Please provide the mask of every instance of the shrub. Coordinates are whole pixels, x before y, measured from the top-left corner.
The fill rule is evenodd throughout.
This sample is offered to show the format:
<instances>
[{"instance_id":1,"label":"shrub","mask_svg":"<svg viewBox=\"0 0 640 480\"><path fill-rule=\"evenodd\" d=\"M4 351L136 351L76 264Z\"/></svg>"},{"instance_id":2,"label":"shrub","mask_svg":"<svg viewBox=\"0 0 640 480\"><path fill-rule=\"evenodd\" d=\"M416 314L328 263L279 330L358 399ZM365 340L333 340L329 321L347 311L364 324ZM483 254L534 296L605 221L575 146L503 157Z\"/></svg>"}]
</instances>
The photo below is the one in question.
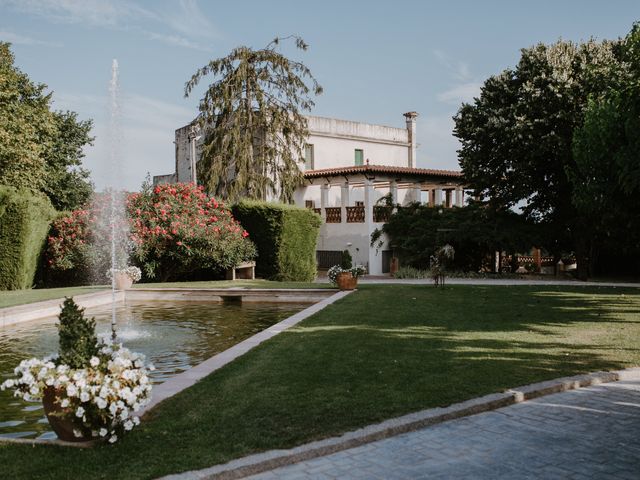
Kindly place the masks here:
<instances>
[{"instance_id":1,"label":"shrub","mask_svg":"<svg viewBox=\"0 0 640 480\"><path fill-rule=\"evenodd\" d=\"M256 268L256 274L263 278L284 281L311 281L315 278L317 270L316 255L316 245L321 219L312 210L283 204L251 201L245 201L235 205L232 209L234 216L244 227L249 233L256 244L258 252Z\"/></svg>"},{"instance_id":2,"label":"shrub","mask_svg":"<svg viewBox=\"0 0 640 480\"><path fill-rule=\"evenodd\" d=\"M147 186L139 193L132 193L127 196L126 204L129 225L117 227L123 231L128 229L127 240L130 244L132 257L142 268L147 279L155 278L161 281L180 278L196 271L221 271L255 257L255 247L247 237L247 233L231 215L229 209L191 184L173 184L153 187ZM71 278L88 279L91 270L100 273L100 278L90 280L104 282L110 267L110 258L104 247L104 239L110 236L109 230L99 219L103 210L108 207L107 196L92 204L89 209L75 211L56 221L48 240L47 265L54 273L71 272Z\"/></svg>"},{"instance_id":3,"label":"shrub","mask_svg":"<svg viewBox=\"0 0 640 480\"><path fill-rule=\"evenodd\" d=\"M58 330L59 336L59 356L57 362L58 365L66 365L73 369L83 368L89 365L90 359L98 354L98 347L97 336L95 330L95 319L89 319L84 316L84 310L77 305L72 298L66 298L63 305L59 318Z\"/></svg>"},{"instance_id":4,"label":"shrub","mask_svg":"<svg viewBox=\"0 0 640 480\"><path fill-rule=\"evenodd\" d=\"M343 270L347 270L351 269L352 265L352 257L349 251L347 250L343 250L341 256L341 265L340 265Z\"/></svg>"},{"instance_id":5,"label":"shrub","mask_svg":"<svg viewBox=\"0 0 640 480\"><path fill-rule=\"evenodd\" d=\"M255 247L247 237L247 233L222 203L204 193L202 187L197 187L192 184L168 184L143 189L141 193L131 194L126 202L131 222L131 237L134 244L133 257L140 263L148 278L157 278L163 281L201 269L225 270L255 257Z\"/></svg>"},{"instance_id":6,"label":"shrub","mask_svg":"<svg viewBox=\"0 0 640 480\"><path fill-rule=\"evenodd\" d=\"M56 214L50 202L44 195L37 194L24 190L18 190L8 186L0 186L0 289L5 290L27 289L33 286L36 271L46 241L49 224Z\"/></svg>"}]
</instances>

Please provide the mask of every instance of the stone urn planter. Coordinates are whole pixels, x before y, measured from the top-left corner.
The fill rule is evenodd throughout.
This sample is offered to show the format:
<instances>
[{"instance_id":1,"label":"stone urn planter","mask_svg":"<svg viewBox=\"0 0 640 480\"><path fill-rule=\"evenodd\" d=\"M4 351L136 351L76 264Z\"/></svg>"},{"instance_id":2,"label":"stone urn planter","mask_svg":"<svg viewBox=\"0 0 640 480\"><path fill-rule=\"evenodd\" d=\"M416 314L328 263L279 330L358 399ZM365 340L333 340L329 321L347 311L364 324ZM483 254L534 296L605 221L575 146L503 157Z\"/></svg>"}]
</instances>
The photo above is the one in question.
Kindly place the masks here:
<instances>
[{"instance_id":1,"label":"stone urn planter","mask_svg":"<svg viewBox=\"0 0 640 480\"><path fill-rule=\"evenodd\" d=\"M115 282L115 290L126 290L132 288L133 281L129 275L125 272L115 272L114 276Z\"/></svg>"},{"instance_id":2,"label":"stone urn planter","mask_svg":"<svg viewBox=\"0 0 640 480\"><path fill-rule=\"evenodd\" d=\"M336 278L336 282L340 290L354 290L357 286L358 277L354 276L351 272L345 271L347 272L342 272L338 274Z\"/></svg>"},{"instance_id":3,"label":"stone urn planter","mask_svg":"<svg viewBox=\"0 0 640 480\"><path fill-rule=\"evenodd\" d=\"M51 427L60 440L71 442L87 442L92 440L91 433L75 423L73 413L68 410L63 408L55 401L58 391L53 387L48 387L44 390L42 399L44 411ZM83 432L79 438L74 435L74 429Z\"/></svg>"}]
</instances>

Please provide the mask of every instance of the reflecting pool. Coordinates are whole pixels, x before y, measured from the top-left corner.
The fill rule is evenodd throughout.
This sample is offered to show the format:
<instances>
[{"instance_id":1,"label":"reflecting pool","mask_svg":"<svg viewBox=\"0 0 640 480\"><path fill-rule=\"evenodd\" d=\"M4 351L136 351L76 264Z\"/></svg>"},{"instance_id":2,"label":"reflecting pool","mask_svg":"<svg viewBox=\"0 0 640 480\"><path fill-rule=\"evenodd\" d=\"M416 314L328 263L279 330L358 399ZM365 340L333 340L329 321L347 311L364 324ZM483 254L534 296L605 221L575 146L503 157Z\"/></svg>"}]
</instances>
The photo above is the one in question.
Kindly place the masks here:
<instances>
[{"instance_id":1,"label":"reflecting pool","mask_svg":"<svg viewBox=\"0 0 640 480\"><path fill-rule=\"evenodd\" d=\"M156 368L151 374L154 383L160 383L307 307L309 304L264 303L163 302L159 301L134 302L129 301L118 306L118 341L131 350L143 353ZM0 328L0 383L13 375L13 370L22 359L56 354L58 347L57 318L53 317ZM0 392L0 437L52 439L56 435L51 432L40 403L25 402L12 396L13 391ZM96 318L98 335L110 336L111 305L87 309L87 314Z\"/></svg>"}]
</instances>

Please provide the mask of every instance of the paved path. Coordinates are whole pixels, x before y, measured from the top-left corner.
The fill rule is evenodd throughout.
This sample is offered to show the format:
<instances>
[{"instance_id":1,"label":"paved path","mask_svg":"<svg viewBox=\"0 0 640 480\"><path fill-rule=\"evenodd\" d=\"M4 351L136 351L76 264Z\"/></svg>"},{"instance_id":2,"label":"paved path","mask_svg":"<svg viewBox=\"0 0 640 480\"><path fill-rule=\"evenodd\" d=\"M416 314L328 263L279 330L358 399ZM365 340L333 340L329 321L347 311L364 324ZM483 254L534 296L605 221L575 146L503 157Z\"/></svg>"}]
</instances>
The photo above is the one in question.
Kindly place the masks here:
<instances>
[{"instance_id":1,"label":"paved path","mask_svg":"<svg viewBox=\"0 0 640 480\"><path fill-rule=\"evenodd\" d=\"M599 282L556 279L552 277L548 279L533 279L469 278L459 278L449 277L445 280L447 285L505 285L514 286L520 285L527 286L544 286L557 285L561 286L620 287L640 287L640 283L636 282ZM364 284L406 284L433 285L433 280L429 279L395 279L390 277L380 276L366 276L359 279L358 282ZM329 280L319 278L318 283L325 283Z\"/></svg>"},{"instance_id":2,"label":"paved path","mask_svg":"<svg viewBox=\"0 0 640 480\"><path fill-rule=\"evenodd\" d=\"M257 479L438 479L452 478L485 479L640 479L640 380L609 383L543 397L497 410L441 424L275 470L251 477Z\"/></svg>"}]
</instances>

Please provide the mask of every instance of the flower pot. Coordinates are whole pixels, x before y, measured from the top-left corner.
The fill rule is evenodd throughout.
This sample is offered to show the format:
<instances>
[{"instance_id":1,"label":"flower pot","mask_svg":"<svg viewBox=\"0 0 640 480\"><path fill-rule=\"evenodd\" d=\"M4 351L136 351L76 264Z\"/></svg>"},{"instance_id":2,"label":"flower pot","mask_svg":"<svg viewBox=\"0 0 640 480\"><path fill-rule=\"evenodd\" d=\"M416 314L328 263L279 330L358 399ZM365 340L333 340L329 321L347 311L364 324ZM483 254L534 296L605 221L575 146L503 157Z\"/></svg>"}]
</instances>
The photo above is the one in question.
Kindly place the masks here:
<instances>
[{"instance_id":1,"label":"flower pot","mask_svg":"<svg viewBox=\"0 0 640 480\"><path fill-rule=\"evenodd\" d=\"M42 398L44 410L51 427L60 440L71 442L86 442L92 440L91 434L86 428L81 425L81 421L75 417L74 412L68 409L63 408L55 401L59 391L53 387L48 387L44 390L43 399ZM74 436L74 429L79 431L83 434L79 437Z\"/></svg>"},{"instance_id":2,"label":"flower pot","mask_svg":"<svg viewBox=\"0 0 640 480\"><path fill-rule=\"evenodd\" d=\"M340 290L354 290L357 286L357 277L354 277L351 272L340 272L336 278L336 282Z\"/></svg>"},{"instance_id":3,"label":"flower pot","mask_svg":"<svg viewBox=\"0 0 640 480\"><path fill-rule=\"evenodd\" d=\"M133 281L125 272L115 272L114 276L115 284L115 290L126 290L131 288Z\"/></svg>"}]
</instances>

